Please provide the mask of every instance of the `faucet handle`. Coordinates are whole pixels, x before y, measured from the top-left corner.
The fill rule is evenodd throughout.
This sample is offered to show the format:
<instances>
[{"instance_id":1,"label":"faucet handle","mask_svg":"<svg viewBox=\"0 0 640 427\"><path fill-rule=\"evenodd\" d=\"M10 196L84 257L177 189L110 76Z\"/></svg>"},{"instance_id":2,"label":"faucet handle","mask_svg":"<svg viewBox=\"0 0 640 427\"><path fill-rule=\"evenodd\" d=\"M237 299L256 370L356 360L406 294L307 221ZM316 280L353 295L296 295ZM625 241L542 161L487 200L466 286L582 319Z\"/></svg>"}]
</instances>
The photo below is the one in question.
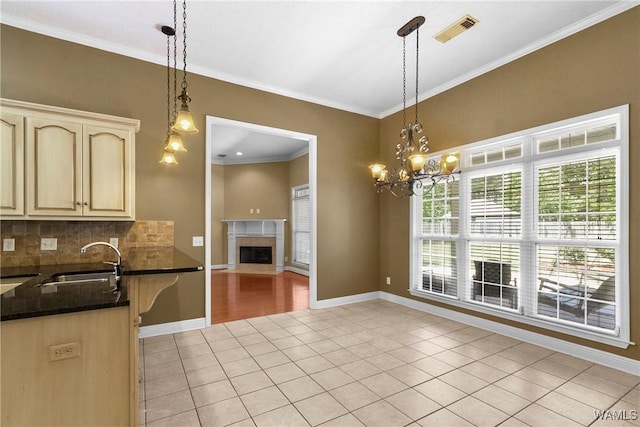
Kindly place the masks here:
<instances>
[{"instance_id":1,"label":"faucet handle","mask_svg":"<svg viewBox=\"0 0 640 427\"><path fill-rule=\"evenodd\" d=\"M114 267L118 265L118 263L116 262L103 261L104 264L108 264L114 266Z\"/></svg>"}]
</instances>

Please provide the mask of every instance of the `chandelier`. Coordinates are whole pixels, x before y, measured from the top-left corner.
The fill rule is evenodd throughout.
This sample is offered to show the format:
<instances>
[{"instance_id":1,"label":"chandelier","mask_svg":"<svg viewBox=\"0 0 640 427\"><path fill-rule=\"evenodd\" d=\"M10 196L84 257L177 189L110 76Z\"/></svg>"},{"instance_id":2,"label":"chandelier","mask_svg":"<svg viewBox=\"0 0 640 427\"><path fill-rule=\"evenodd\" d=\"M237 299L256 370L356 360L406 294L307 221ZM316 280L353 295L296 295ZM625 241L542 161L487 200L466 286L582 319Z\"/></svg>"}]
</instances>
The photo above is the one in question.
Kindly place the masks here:
<instances>
[{"instance_id":1,"label":"chandelier","mask_svg":"<svg viewBox=\"0 0 640 427\"><path fill-rule=\"evenodd\" d=\"M444 154L440 159L428 159L429 143L428 138L422 134L422 126L418 121L418 75L419 53L419 28L425 21L424 16L417 16L408 22L396 32L403 40L403 127L400 132L401 142L396 145L396 157L399 161L399 167L389 170L382 164L373 164L369 166L376 190L379 194L386 189L397 197L405 197L417 194L422 194L424 182L429 184L429 189L439 182L452 182L458 173L459 153ZM415 120L407 124L406 113L406 37L416 30L416 60L415 83Z\"/></svg>"},{"instance_id":2,"label":"chandelier","mask_svg":"<svg viewBox=\"0 0 640 427\"><path fill-rule=\"evenodd\" d=\"M162 26L161 30L167 37L167 119L168 123L166 140L162 158L160 164L175 165L179 164L174 153L187 151L183 144L181 133L186 134L193 134L199 132L193 122L193 118L188 108L188 104L191 100L187 93L186 70L186 58L187 54L186 37L186 0L183 0L183 67L182 94L178 97L176 96L177 86L177 38L176 34L177 22L177 9L176 0L173 0L173 27L167 26ZM171 84L170 41L173 37L173 111L171 111L170 103L171 91ZM177 112L177 98L182 101L181 111Z\"/></svg>"}]
</instances>

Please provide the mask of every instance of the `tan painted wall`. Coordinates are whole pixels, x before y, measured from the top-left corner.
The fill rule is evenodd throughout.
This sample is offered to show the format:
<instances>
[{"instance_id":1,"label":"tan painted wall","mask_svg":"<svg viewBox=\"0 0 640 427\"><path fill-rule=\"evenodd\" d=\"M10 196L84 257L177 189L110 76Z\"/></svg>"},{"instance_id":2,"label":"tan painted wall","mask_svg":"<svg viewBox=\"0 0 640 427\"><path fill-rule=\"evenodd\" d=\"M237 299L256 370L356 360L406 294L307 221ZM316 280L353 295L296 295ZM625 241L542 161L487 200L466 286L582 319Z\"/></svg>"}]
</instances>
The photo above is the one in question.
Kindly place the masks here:
<instances>
[{"instance_id":1,"label":"tan painted wall","mask_svg":"<svg viewBox=\"0 0 640 427\"><path fill-rule=\"evenodd\" d=\"M165 67L28 32L3 25L0 49L1 93L2 97L141 119L141 129L136 138L136 170L137 218L173 220L175 224L175 246L204 263L204 248L190 246L192 236L204 236L205 179L205 115L209 115L317 135L318 139L318 296L320 300L377 290L377 268L373 267L378 256L378 198L371 190L365 167L378 156L379 120L190 74L188 80L191 105L200 134L184 138L189 151L179 157L179 168L167 168L158 164L166 132L166 71ZM175 286L163 291L150 312L143 316L144 325L204 317L204 273L189 273Z\"/></svg>"},{"instance_id":2,"label":"tan painted wall","mask_svg":"<svg viewBox=\"0 0 640 427\"><path fill-rule=\"evenodd\" d=\"M292 187L301 185L305 184L309 184L309 158L308 154L294 159L289 162L289 186Z\"/></svg>"},{"instance_id":3,"label":"tan painted wall","mask_svg":"<svg viewBox=\"0 0 640 427\"><path fill-rule=\"evenodd\" d=\"M432 151L453 147L624 104L630 104L630 194L638 194L640 190L640 173L635 165L640 163L640 6L627 12L517 60L421 103L420 108L422 125L430 139ZM382 289L408 298L409 270L409 200L399 200L384 194L381 199L381 247L380 258L381 272L378 280ZM640 265L632 262L630 271L631 340L640 343ZM381 120L380 148L386 164L393 164L394 147L401 124L401 114L396 114ZM480 315L495 321L509 324L640 360L640 348L634 345L625 350L609 347L488 316ZM640 254L640 223L634 219L640 217L640 200L633 196L630 201L630 260L636 260ZM389 287L381 284L384 276L391 276L393 285Z\"/></svg>"},{"instance_id":4,"label":"tan painted wall","mask_svg":"<svg viewBox=\"0 0 640 427\"><path fill-rule=\"evenodd\" d=\"M283 218L288 219L289 179L289 162L274 162L272 163L263 163L232 165L225 166L225 202L224 207L226 219L250 219ZM249 213L252 208L254 213ZM261 213L256 213L259 208Z\"/></svg>"},{"instance_id":5,"label":"tan painted wall","mask_svg":"<svg viewBox=\"0 0 640 427\"><path fill-rule=\"evenodd\" d=\"M224 166L211 164L211 263L213 266L226 264L226 250L227 246L226 225L221 221L225 219L224 214L225 183L224 176Z\"/></svg>"},{"instance_id":6,"label":"tan painted wall","mask_svg":"<svg viewBox=\"0 0 640 427\"><path fill-rule=\"evenodd\" d=\"M225 166L217 165L211 165L212 175L212 248L211 259L212 265L223 265L227 263L227 256L226 225L220 220L225 219L250 219L283 218L287 219L285 226L285 258L291 260L291 232L290 225L291 203L291 187L309 182L308 176L309 166L309 155L304 155L290 161L258 164L232 165ZM261 208L261 213L257 213L256 208ZM254 214L250 213L250 209L254 209ZM230 198L225 203L225 197ZM287 260L286 265L291 265Z\"/></svg>"},{"instance_id":7,"label":"tan painted wall","mask_svg":"<svg viewBox=\"0 0 640 427\"><path fill-rule=\"evenodd\" d=\"M225 165L225 179L224 184L225 190L224 219L256 219L283 218L289 220L289 213L288 209L289 201L289 162L274 162L270 163L264 163L233 165ZM225 246L223 263L227 263L228 259L225 234L225 240L221 243ZM290 234L286 233L285 238L285 247L289 244ZM226 224L223 231L227 232ZM249 213L252 208L254 213ZM259 208L261 213L256 213Z\"/></svg>"}]
</instances>

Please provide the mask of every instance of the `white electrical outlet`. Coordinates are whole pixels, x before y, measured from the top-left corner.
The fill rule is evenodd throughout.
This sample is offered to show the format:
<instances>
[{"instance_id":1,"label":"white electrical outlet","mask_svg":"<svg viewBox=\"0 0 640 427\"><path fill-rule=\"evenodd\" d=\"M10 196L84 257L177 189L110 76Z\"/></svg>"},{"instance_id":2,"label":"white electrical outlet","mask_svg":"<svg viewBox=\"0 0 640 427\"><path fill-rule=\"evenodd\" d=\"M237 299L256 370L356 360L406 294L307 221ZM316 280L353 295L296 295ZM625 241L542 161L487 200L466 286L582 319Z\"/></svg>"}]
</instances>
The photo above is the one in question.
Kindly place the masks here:
<instances>
[{"instance_id":1,"label":"white electrical outlet","mask_svg":"<svg viewBox=\"0 0 640 427\"><path fill-rule=\"evenodd\" d=\"M203 246L203 236L193 236L192 241L192 245L195 247L199 247Z\"/></svg>"},{"instance_id":2,"label":"white electrical outlet","mask_svg":"<svg viewBox=\"0 0 640 427\"><path fill-rule=\"evenodd\" d=\"M57 345L52 345L48 347L48 360L51 362L71 358L80 357L81 353L81 346L80 342L73 342Z\"/></svg>"},{"instance_id":3,"label":"white electrical outlet","mask_svg":"<svg viewBox=\"0 0 640 427\"><path fill-rule=\"evenodd\" d=\"M3 251L15 251L15 239L11 238L5 238L7 239L3 239Z\"/></svg>"},{"instance_id":4,"label":"white electrical outlet","mask_svg":"<svg viewBox=\"0 0 640 427\"><path fill-rule=\"evenodd\" d=\"M391 279L390 277L386 277L386 285L391 285Z\"/></svg>"},{"instance_id":5,"label":"white electrical outlet","mask_svg":"<svg viewBox=\"0 0 640 427\"><path fill-rule=\"evenodd\" d=\"M256 211L257 214L260 214L260 208L257 208Z\"/></svg>"},{"instance_id":6,"label":"white electrical outlet","mask_svg":"<svg viewBox=\"0 0 640 427\"><path fill-rule=\"evenodd\" d=\"M112 237L110 238L109 239L109 243L117 248L118 248L119 240L120 239Z\"/></svg>"},{"instance_id":7,"label":"white electrical outlet","mask_svg":"<svg viewBox=\"0 0 640 427\"><path fill-rule=\"evenodd\" d=\"M57 250L57 238L41 238L41 245L40 249L44 251L47 250Z\"/></svg>"},{"instance_id":8,"label":"white electrical outlet","mask_svg":"<svg viewBox=\"0 0 640 427\"><path fill-rule=\"evenodd\" d=\"M253 208L250 209L250 214L253 214L254 212Z\"/></svg>"}]
</instances>

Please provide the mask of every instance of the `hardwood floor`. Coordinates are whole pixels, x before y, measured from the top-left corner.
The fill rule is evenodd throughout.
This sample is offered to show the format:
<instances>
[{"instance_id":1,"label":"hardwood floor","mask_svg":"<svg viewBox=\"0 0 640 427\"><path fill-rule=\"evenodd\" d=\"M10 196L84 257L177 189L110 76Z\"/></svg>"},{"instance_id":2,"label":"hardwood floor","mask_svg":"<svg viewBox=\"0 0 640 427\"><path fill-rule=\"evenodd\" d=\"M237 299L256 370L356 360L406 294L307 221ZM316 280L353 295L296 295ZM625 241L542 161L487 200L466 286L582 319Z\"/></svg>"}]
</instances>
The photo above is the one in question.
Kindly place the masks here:
<instances>
[{"instance_id":1,"label":"hardwood floor","mask_svg":"<svg viewBox=\"0 0 640 427\"><path fill-rule=\"evenodd\" d=\"M239 273L226 270L213 270L211 284L212 305L212 323L219 323L305 309L309 308L309 281L308 277L287 271L282 273L272 274Z\"/></svg>"}]
</instances>

